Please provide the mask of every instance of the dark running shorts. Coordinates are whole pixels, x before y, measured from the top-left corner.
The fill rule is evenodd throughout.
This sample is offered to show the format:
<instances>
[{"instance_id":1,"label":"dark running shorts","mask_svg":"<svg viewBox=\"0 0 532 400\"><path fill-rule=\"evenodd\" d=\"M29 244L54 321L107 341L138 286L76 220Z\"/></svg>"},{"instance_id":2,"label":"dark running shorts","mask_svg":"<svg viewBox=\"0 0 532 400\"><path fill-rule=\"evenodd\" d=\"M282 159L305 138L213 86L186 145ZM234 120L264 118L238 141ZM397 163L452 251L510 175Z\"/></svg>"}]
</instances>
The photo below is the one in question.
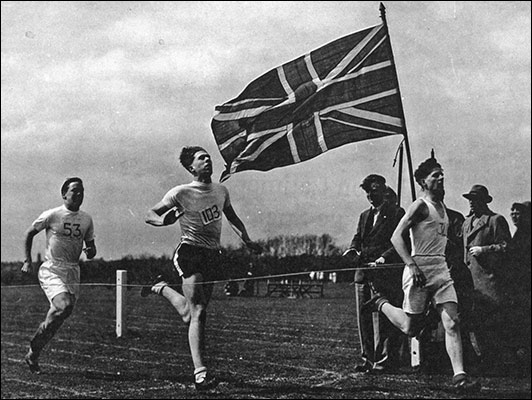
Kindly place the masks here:
<instances>
[{"instance_id":1,"label":"dark running shorts","mask_svg":"<svg viewBox=\"0 0 532 400\"><path fill-rule=\"evenodd\" d=\"M174 253L173 260L174 266L180 276L184 278L187 278L196 273L201 273L205 282L209 281L224 280L223 267L223 258L220 251L181 243Z\"/></svg>"}]
</instances>

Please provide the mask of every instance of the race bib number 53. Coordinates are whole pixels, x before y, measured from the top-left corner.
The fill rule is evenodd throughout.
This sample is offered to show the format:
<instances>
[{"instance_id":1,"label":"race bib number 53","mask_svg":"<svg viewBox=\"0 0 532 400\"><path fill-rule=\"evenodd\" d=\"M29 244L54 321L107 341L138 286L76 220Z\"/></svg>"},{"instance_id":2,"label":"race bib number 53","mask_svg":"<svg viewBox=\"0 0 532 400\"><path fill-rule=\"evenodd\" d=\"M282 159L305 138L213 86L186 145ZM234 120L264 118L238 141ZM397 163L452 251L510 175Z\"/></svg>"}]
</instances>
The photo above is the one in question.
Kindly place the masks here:
<instances>
[{"instance_id":1,"label":"race bib number 53","mask_svg":"<svg viewBox=\"0 0 532 400\"><path fill-rule=\"evenodd\" d=\"M211 223L217 220L221 219L221 213L217 205L205 209L200 212L201 218L204 225L210 224Z\"/></svg>"}]
</instances>

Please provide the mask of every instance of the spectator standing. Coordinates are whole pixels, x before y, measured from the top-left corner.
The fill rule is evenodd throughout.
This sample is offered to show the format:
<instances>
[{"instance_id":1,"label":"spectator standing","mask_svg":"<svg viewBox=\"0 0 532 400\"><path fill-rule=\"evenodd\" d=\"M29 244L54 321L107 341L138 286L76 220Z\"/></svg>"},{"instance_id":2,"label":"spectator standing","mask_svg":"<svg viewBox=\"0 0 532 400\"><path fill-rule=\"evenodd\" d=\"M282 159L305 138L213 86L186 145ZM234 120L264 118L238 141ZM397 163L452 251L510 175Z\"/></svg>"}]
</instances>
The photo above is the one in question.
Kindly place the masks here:
<instances>
[{"instance_id":1,"label":"spectator standing","mask_svg":"<svg viewBox=\"0 0 532 400\"><path fill-rule=\"evenodd\" d=\"M516 228L508 247L508 254L513 273L508 282L509 289L508 291L511 295L512 302L510 310L513 315L511 319L512 323L513 336L511 340L515 357L516 366L521 373L530 372L531 362L531 249L532 242L531 233L531 204L529 200L523 203L513 203L511 207L511 219Z\"/></svg>"},{"instance_id":2,"label":"spectator standing","mask_svg":"<svg viewBox=\"0 0 532 400\"><path fill-rule=\"evenodd\" d=\"M401 270L396 268L377 268L383 263L401 262L390 241L391 236L400 219L404 214L404 210L396 205L393 200L389 203L384 201L387 186L385 178L379 175L371 174L364 179L360 186L365 191L371 207L360 214L356 232L349 248L344 254L353 256L357 269L355 273L355 290L359 336L361 347L361 355L362 363L355 366L355 372L384 372L398 367L400 362L400 354L401 339L405 336L385 318L379 316L379 333L376 345L372 311L362 306L377 292L384 293L396 304L400 304L402 300L401 281ZM368 271L366 263L374 263L376 268Z\"/></svg>"},{"instance_id":3,"label":"spectator standing","mask_svg":"<svg viewBox=\"0 0 532 400\"><path fill-rule=\"evenodd\" d=\"M491 369L503 366L507 344L503 340L510 319L507 300L507 279L512 273L506 252L511 238L509 227L505 218L489 209L488 205L493 199L484 185L475 184L463 197L469 200L470 212L463 224L463 236L465 251L464 260L472 274L474 285L474 316L484 366Z\"/></svg>"}]
</instances>

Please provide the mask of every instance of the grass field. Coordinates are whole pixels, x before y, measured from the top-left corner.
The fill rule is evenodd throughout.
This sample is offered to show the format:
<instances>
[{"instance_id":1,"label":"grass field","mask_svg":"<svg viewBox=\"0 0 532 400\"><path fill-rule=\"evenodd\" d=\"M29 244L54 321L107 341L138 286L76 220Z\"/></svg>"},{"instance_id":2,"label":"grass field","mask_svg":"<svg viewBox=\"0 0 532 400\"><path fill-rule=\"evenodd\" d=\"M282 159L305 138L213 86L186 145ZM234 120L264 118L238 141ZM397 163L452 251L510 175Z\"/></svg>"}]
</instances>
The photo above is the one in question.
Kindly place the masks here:
<instances>
[{"instance_id":1,"label":"grass field","mask_svg":"<svg viewBox=\"0 0 532 400\"><path fill-rule=\"evenodd\" d=\"M192 364L188 349L186 328L179 322L173 309L164 299L156 296L141 299L138 286L127 292L127 334L122 338L115 338L115 290L97 286L83 286L81 298L73 314L42 354L40 363L43 373L33 376L22 361L30 338L47 311L48 303L39 287L14 288L2 286L2 336L1 397L6 398L248 398L317 398L331 399L340 398L458 398L448 388L450 375L425 375L407 368L402 373L377 376L352 373L359 354L352 287L346 284L326 284L324 298L306 299L269 298L260 295L252 298L228 298L222 294L222 285L216 285L213 299L208 309L207 340L208 364L221 383L216 390L207 394L196 394L192 381ZM531 398L530 377L491 376L480 378L483 390L473 398ZM261 295L266 290L262 282Z\"/></svg>"}]
</instances>

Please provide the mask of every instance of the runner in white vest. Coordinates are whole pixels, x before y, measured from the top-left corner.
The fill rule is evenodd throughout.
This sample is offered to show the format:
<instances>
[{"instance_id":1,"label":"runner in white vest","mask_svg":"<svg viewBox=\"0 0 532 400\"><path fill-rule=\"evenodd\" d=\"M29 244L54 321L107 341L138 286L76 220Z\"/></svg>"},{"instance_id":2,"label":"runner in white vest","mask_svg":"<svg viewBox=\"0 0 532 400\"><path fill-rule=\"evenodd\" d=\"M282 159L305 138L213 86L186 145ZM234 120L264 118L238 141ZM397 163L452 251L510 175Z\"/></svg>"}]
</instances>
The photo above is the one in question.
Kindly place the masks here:
<instances>
[{"instance_id":1,"label":"runner in white vest","mask_svg":"<svg viewBox=\"0 0 532 400\"><path fill-rule=\"evenodd\" d=\"M46 233L46 247L45 260L39 267L38 276L40 284L50 303L50 307L45 320L40 325L30 343L30 348L24 359L31 371L38 374L40 370L38 359L43 347L49 342L66 319L71 315L76 301L79 296L80 272L79 259L83 249L90 260L96 255L96 248L94 242L94 228L91 216L80 209L84 196L83 181L79 178L68 178L62 186L61 192L65 205L43 212L25 233L25 254L26 258L22 267L22 272L27 273L32 272L32 261L31 254L33 237L44 229ZM86 248L82 249L85 241Z\"/></svg>"},{"instance_id":2,"label":"runner in white vest","mask_svg":"<svg viewBox=\"0 0 532 400\"><path fill-rule=\"evenodd\" d=\"M454 389L459 392L471 392L480 390L480 382L472 380L464 370L463 355L457 297L445 258L445 251L449 221L443 202L444 190L444 176L442 168L435 158L431 157L422 163L415 172L416 180L423 190L422 196L409 207L392 235L392 243L406 265L403 274L403 283L404 299L402 308L392 306L387 299L378 294L367 302L367 306L383 313L400 330L412 337L418 334L422 326L425 313L431 300L440 314L445 333L446 348L454 372L452 383ZM404 234L410 230L411 252L404 238Z\"/></svg>"}]
</instances>

